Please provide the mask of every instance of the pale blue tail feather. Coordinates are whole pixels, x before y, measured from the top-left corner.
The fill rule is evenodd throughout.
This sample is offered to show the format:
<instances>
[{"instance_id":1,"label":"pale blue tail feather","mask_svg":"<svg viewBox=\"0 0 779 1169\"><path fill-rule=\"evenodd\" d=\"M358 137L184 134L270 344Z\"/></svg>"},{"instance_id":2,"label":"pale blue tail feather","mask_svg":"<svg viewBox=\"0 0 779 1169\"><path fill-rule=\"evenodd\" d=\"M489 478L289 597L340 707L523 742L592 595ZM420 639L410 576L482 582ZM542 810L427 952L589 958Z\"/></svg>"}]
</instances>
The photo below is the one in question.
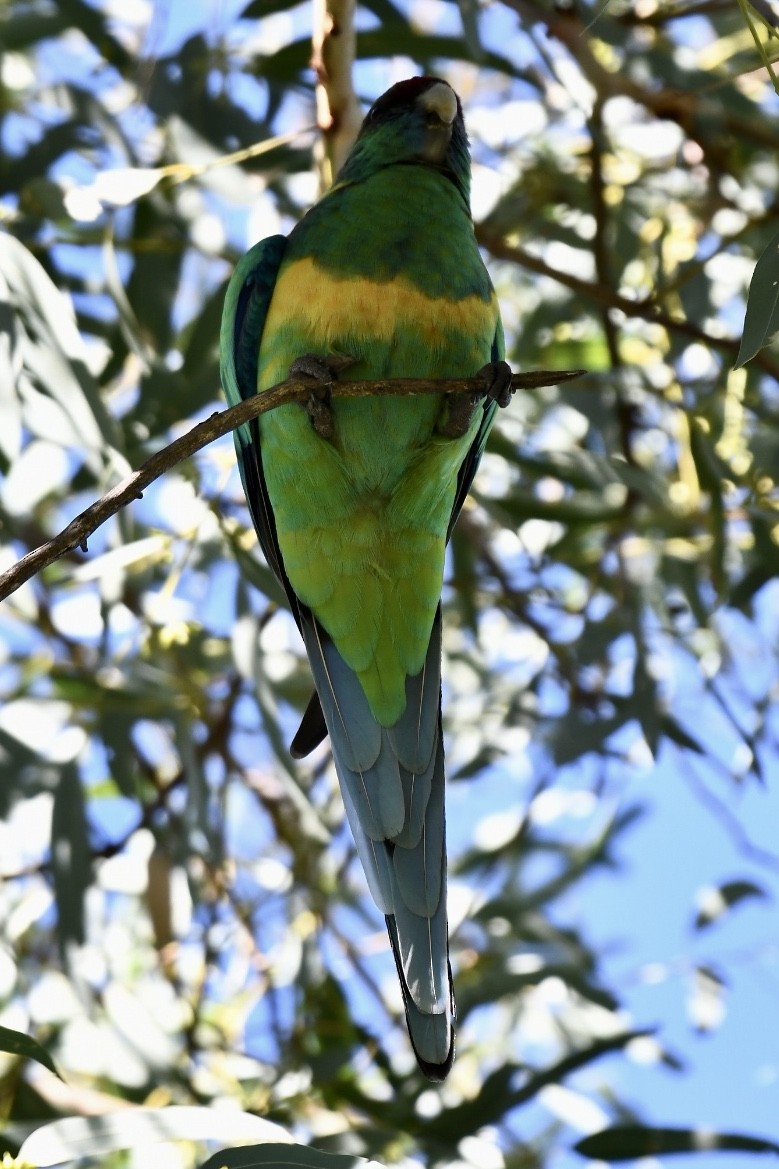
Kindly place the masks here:
<instances>
[{"instance_id":1,"label":"pale blue tail feather","mask_svg":"<svg viewBox=\"0 0 779 1169\"><path fill-rule=\"evenodd\" d=\"M406 682L407 705L402 717L389 729L375 721L359 681L318 624L307 614L302 619L303 635L329 733L346 812L373 899L384 914L400 980L410 1035L418 1060L429 1077L443 1080L453 1060L453 1004L448 955L444 789L444 759L440 717L441 609L436 614L424 668Z\"/></svg>"}]
</instances>

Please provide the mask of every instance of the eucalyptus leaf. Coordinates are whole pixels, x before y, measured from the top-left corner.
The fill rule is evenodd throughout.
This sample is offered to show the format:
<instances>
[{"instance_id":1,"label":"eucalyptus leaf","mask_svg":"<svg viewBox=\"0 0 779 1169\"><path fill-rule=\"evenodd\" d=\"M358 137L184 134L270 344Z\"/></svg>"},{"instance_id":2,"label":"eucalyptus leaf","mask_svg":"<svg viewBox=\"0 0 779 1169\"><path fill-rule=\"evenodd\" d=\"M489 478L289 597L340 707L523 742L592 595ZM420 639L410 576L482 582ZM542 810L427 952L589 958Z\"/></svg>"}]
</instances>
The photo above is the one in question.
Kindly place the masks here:
<instances>
[{"instance_id":1,"label":"eucalyptus leaf","mask_svg":"<svg viewBox=\"0 0 779 1169\"><path fill-rule=\"evenodd\" d=\"M779 232L776 233L757 261L750 285L744 327L740 345L734 368L739 369L769 344L779 329Z\"/></svg>"},{"instance_id":2,"label":"eucalyptus leaf","mask_svg":"<svg viewBox=\"0 0 779 1169\"><path fill-rule=\"evenodd\" d=\"M0 1025L0 1051L36 1061L44 1066L61 1078L60 1074L49 1052L39 1043L30 1036L15 1030Z\"/></svg>"},{"instance_id":3,"label":"eucalyptus leaf","mask_svg":"<svg viewBox=\"0 0 779 1169\"><path fill-rule=\"evenodd\" d=\"M215 1155L202 1164L198 1169L384 1169L378 1162L367 1160L361 1157L330 1153L297 1144L265 1144L246 1148L225 1150Z\"/></svg>"},{"instance_id":4,"label":"eucalyptus leaf","mask_svg":"<svg viewBox=\"0 0 779 1169\"><path fill-rule=\"evenodd\" d=\"M574 1146L575 1150L583 1156L611 1163L645 1157L655 1157L673 1154L725 1151L751 1153L779 1153L779 1144L769 1140L737 1134L716 1132L704 1128L694 1129L655 1127L636 1125L620 1125L585 1137Z\"/></svg>"},{"instance_id":5,"label":"eucalyptus leaf","mask_svg":"<svg viewBox=\"0 0 779 1169\"><path fill-rule=\"evenodd\" d=\"M722 883L716 887L712 886L702 891L699 897L699 909L694 922L694 928L701 929L708 927L718 921L735 906L746 900L757 899L767 899L769 895L764 887L749 880L735 880Z\"/></svg>"},{"instance_id":6,"label":"eucalyptus leaf","mask_svg":"<svg viewBox=\"0 0 779 1169\"><path fill-rule=\"evenodd\" d=\"M23 1142L18 1158L41 1168L88 1157L102 1157L122 1149L135 1148L176 1140L229 1142L237 1140L262 1139L277 1142L273 1147L279 1150L289 1146L277 1143L288 1138L280 1126L246 1112L195 1106L171 1106L163 1108L129 1108L103 1116L65 1118L40 1127Z\"/></svg>"},{"instance_id":7,"label":"eucalyptus leaf","mask_svg":"<svg viewBox=\"0 0 779 1169\"><path fill-rule=\"evenodd\" d=\"M84 898L92 879L91 853L86 820L86 808L83 787L75 766L71 764L63 768L55 792L52 825L51 863L58 914L58 932L61 949L65 952L70 943L82 944L85 939L84 910Z\"/></svg>"},{"instance_id":8,"label":"eucalyptus leaf","mask_svg":"<svg viewBox=\"0 0 779 1169\"><path fill-rule=\"evenodd\" d=\"M110 448L119 444L117 427L103 405L88 367L84 342L78 330L72 306L50 279L39 261L13 236L0 231L0 268L9 291L11 303L25 325L27 337L23 354L24 363L38 383L38 389L46 393L63 412L78 439L78 449L83 451L95 471L100 470L105 459L111 455Z\"/></svg>"}]
</instances>

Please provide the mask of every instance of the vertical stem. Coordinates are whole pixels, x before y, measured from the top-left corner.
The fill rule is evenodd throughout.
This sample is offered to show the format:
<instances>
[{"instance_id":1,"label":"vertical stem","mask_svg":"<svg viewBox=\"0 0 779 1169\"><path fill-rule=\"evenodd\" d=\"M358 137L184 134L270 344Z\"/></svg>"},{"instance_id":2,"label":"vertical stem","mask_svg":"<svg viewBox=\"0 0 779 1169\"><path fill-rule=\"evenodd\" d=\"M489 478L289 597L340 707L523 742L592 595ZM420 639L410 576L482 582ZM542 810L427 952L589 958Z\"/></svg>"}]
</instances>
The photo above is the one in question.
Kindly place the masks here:
<instances>
[{"instance_id":1,"label":"vertical stem","mask_svg":"<svg viewBox=\"0 0 779 1169\"><path fill-rule=\"evenodd\" d=\"M618 284L613 274L609 248L608 230L609 226L608 206L605 198L603 172L603 101L599 96L595 101L590 121L591 143L591 190L596 229L593 248L598 283L605 288L615 288ZM628 465L634 463L632 448L632 433L635 425L634 408L624 399L620 385L617 381L617 415L622 453ZM612 370L618 371L622 364L619 348L618 330L611 316L610 306L604 305L601 311L601 320Z\"/></svg>"},{"instance_id":2,"label":"vertical stem","mask_svg":"<svg viewBox=\"0 0 779 1169\"><path fill-rule=\"evenodd\" d=\"M362 117L359 103L353 88L352 73L356 49L356 35L354 23L356 0L314 0L311 65L317 76L316 98L317 122L323 134L323 150L320 158L321 180L320 185L323 191L329 187L345 159L357 135Z\"/></svg>"}]
</instances>

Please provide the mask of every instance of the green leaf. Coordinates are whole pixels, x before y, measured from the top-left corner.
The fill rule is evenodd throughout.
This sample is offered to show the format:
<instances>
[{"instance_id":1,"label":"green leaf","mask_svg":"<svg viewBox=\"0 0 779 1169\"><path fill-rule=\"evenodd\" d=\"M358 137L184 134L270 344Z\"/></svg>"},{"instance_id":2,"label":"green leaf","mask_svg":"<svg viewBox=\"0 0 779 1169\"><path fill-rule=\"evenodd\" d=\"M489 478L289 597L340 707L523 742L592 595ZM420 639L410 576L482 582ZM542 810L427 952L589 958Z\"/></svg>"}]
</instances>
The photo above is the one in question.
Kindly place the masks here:
<instances>
[{"instance_id":1,"label":"green leaf","mask_svg":"<svg viewBox=\"0 0 779 1169\"><path fill-rule=\"evenodd\" d=\"M268 17L273 14L290 10L299 4L299 0L254 0L240 13L240 20L255 20Z\"/></svg>"},{"instance_id":2,"label":"green leaf","mask_svg":"<svg viewBox=\"0 0 779 1169\"><path fill-rule=\"evenodd\" d=\"M718 1133L703 1129L654 1128L637 1125L623 1125L604 1130L582 1139L573 1148L583 1156L610 1162L622 1161L643 1157L680 1153L697 1153L715 1150L760 1153L779 1153L779 1145L771 1141L738 1134Z\"/></svg>"},{"instance_id":3,"label":"green leaf","mask_svg":"<svg viewBox=\"0 0 779 1169\"><path fill-rule=\"evenodd\" d=\"M747 899L768 899L769 895L763 887L747 880L734 880L722 884L717 887L710 887L701 891L698 898L700 908L694 922L694 927L699 930L708 927L717 921L736 905Z\"/></svg>"},{"instance_id":4,"label":"green leaf","mask_svg":"<svg viewBox=\"0 0 779 1169\"><path fill-rule=\"evenodd\" d=\"M750 283L744 329L736 362L734 368L742 367L767 345L779 330L779 231L771 240L758 260Z\"/></svg>"},{"instance_id":5,"label":"green leaf","mask_svg":"<svg viewBox=\"0 0 779 1169\"><path fill-rule=\"evenodd\" d=\"M605 740L621 727L634 713L630 710L622 710L610 715L598 715L595 710L584 707L572 707L565 716L553 722L550 726L550 742L556 763L561 766L570 763L591 752L598 753L605 753Z\"/></svg>"},{"instance_id":6,"label":"green leaf","mask_svg":"<svg viewBox=\"0 0 779 1169\"><path fill-rule=\"evenodd\" d=\"M725 511L723 496L723 480L726 476L726 469L717 453L711 436L702 419L692 417L690 428L690 451L701 487L710 495L709 524L712 541L710 560L712 582L720 596L725 585L725 554L726 550Z\"/></svg>"},{"instance_id":7,"label":"green leaf","mask_svg":"<svg viewBox=\"0 0 779 1169\"><path fill-rule=\"evenodd\" d=\"M182 714L175 719L175 741L186 779L186 800L183 817L183 822L188 844L194 853L208 857L209 863L216 865L220 863L221 848L218 836L212 823L210 811L209 788L201 756L196 747L193 724L190 718Z\"/></svg>"},{"instance_id":8,"label":"green leaf","mask_svg":"<svg viewBox=\"0 0 779 1169\"><path fill-rule=\"evenodd\" d=\"M730 605L736 608L747 609L756 593L777 575L777 568L770 563L758 563L736 582L731 590L729 600Z\"/></svg>"},{"instance_id":9,"label":"green leaf","mask_svg":"<svg viewBox=\"0 0 779 1169\"><path fill-rule=\"evenodd\" d=\"M0 348L0 386L9 387L14 385L17 370L21 364L24 344L23 335L13 311L7 287L0 275L0 334L5 342ZM17 395L4 391L0 396L0 454L11 464L19 455L22 442L22 418L21 405Z\"/></svg>"},{"instance_id":10,"label":"green leaf","mask_svg":"<svg viewBox=\"0 0 779 1169\"><path fill-rule=\"evenodd\" d=\"M185 228L178 215L167 206L167 198L145 199L134 206L133 238L137 245L132 272L124 290L142 335L138 340L144 346L151 345L157 354L165 354L173 342L172 304L178 292L186 242Z\"/></svg>"},{"instance_id":11,"label":"green leaf","mask_svg":"<svg viewBox=\"0 0 779 1169\"><path fill-rule=\"evenodd\" d=\"M630 704L641 727L646 741L653 756L656 758L661 731L661 716L659 708L656 679L649 670L649 654L638 619L634 626L636 650L636 658L633 676L633 692L630 700Z\"/></svg>"},{"instance_id":12,"label":"green leaf","mask_svg":"<svg viewBox=\"0 0 779 1169\"><path fill-rule=\"evenodd\" d=\"M223 528L224 532L236 561L242 578L248 580L255 588L280 607L285 607L287 603L285 594L277 579L257 550L248 552L242 547L235 530Z\"/></svg>"},{"instance_id":13,"label":"green leaf","mask_svg":"<svg viewBox=\"0 0 779 1169\"><path fill-rule=\"evenodd\" d=\"M30 1036L12 1029L0 1026L0 1050L27 1059L31 1059L45 1066L57 1076L62 1078L52 1058L46 1049Z\"/></svg>"},{"instance_id":14,"label":"green leaf","mask_svg":"<svg viewBox=\"0 0 779 1169\"><path fill-rule=\"evenodd\" d=\"M165 1108L134 1108L103 1116L66 1118L43 1126L30 1135L20 1148L19 1159L41 1168L82 1158L101 1156L123 1149L175 1140L230 1142L262 1138L278 1140L286 1135L280 1126L245 1112L194 1106L169 1106ZM218 1160L226 1154L220 1154L210 1160L216 1164L229 1164L226 1160ZM281 1149L292 1147L274 1143L270 1148Z\"/></svg>"},{"instance_id":15,"label":"green leaf","mask_svg":"<svg viewBox=\"0 0 779 1169\"><path fill-rule=\"evenodd\" d=\"M773 57L766 51L766 47L761 38L753 20L750 10L750 4L745 0L738 0L739 7L752 36L755 47L764 67L770 76L775 92L779 93L779 81L772 67ZM771 12L770 5L760 0L753 0L751 7L762 16L761 8L765 8L769 16L763 17L770 32L774 35L773 30L777 25L776 16Z\"/></svg>"},{"instance_id":16,"label":"green leaf","mask_svg":"<svg viewBox=\"0 0 779 1169\"><path fill-rule=\"evenodd\" d=\"M355 1156L329 1153L301 1145L279 1144L265 1144L228 1150L216 1154L201 1165L199 1169L360 1169L382 1169L379 1163Z\"/></svg>"},{"instance_id":17,"label":"green leaf","mask_svg":"<svg viewBox=\"0 0 779 1169\"><path fill-rule=\"evenodd\" d=\"M698 741L683 728L673 716L664 712L660 717L660 727L663 734L679 746L698 755L705 755L705 750Z\"/></svg>"},{"instance_id":18,"label":"green leaf","mask_svg":"<svg viewBox=\"0 0 779 1169\"><path fill-rule=\"evenodd\" d=\"M109 447L119 445L119 430L102 402L87 364L86 346L78 330L72 306L52 281L41 264L19 240L0 232L0 266L10 305L22 321L25 334L21 355L29 378L17 382L17 391L23 403L25 424L36 435L73 446L79 450L92 470L99 475L109 454L124 463Z\"/></svg>"},{"instance_id":19,"label":"green leaf","mask_svg":"<svg viewBox=\"0 0 779 1169\"><path fill-rule=\"evenodd\" d=\"M87 829L84 793L76 768L71 764L63 769L55 791L52 820L51 864L58 915L58 930L60 945L64 952L69 942L82 944L85 938L84 923L84 896L91 883L91 855Z\"/></svg>"},{"instance_id":20,"label":"green leaf","mask_svg":"<svg viewBox=\"0 0 779 1169\"><path fill-rule=\"evenodd\" d=\"M250 637L250 659L255 692L259 709L262 716L264 731L280 765L276 771L276 778L297 814L299 831L309 841L324 844L329 843L329 834L301 781L299 768L289 754L288 744L281 731L276 697L264 670L264 663L259 641L257 626L251 618L234 629L234 648L236 636L240 640Z\"/></svg>"},{"instance_id":21,"label":"green leaf","mask_svg":"<svg viewBox=\"0 0 779 1169\"><path fill-rule=\"evenodd\" d=\"M460 13L460 17L465 38L471 47L477 60L483 61L484 50L480 33L480 20L481 12L478 0L456 0Z\"/></svg>"},{"instance_id":22,"label":"green leaf","mask_svg":"<svg viewBox=\"0 0 779 1169\"><path fill-rule=\"evenodd\" d=\"M36 46L39 42L56 36L67 28L68 24L66 17L55 9L45 13L33 10L14 13L8 6L3 13L3 38L5 52L17 51Z\"/></svg>"},{"instance_id":23,"label":"green leaf","mask_svg":"<svg viewBox=\"0 0 779 1169\"><path fill-rule=\"evenodd\" d=\"M770 28L776 29L779 28L779 17L765 0L749 0L750 5L766 24Z\"/></svg>"},{"instance_id":24,"label":"green leaf","mask_svg":"<svg viewBox=\"0 0 779 1169\"><path fill-rule=\"evenodd\" d=\"M121 42L109 32L107 18L83 0L58 0L58 7L70 26L75 27L91 41L100 57L114 66L120 73L131 72L135 65L135 60L129 51L125 49Z\"/></svg>"},{"instance_id":25,"label":"green leaf","mask_svg":"<svg viewBox=\"0 0 779 1169\"><path fill-rule=\"evenodd\" d=\"M22 775L28 777L32 775L40 776L40 758L30 746L20 741L0 726L0 818L4 820L23 790L27 796L31 793L31 789L40 790L40 778L37 785L32 785L28 782L20 784L19 780Z\"/></svg>"}]
</instances>

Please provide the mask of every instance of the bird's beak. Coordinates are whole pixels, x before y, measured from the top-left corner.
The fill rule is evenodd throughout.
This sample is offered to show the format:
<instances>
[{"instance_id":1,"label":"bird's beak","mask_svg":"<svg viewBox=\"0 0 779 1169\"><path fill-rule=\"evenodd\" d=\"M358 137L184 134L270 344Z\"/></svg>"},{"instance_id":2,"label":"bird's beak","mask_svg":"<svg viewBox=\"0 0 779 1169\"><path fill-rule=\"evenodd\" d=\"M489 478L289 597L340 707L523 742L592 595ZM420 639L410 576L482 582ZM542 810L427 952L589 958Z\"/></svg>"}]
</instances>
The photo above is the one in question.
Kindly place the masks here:
<instances>
[{"instance_id":1,"label":"bird's beak","mask_svg":"<svg viewBox=\"0 0 779 1169\"><path fill-rule=\"evenodd\" d=\"M444 162L451 138L453 124L457 113L457 98L450 86L443 81L432 86L421 95L419 101L427 115L426 131L424 143L421 154L425 162L435 165L439 165Z\"/></svg>"}]
</instances>

